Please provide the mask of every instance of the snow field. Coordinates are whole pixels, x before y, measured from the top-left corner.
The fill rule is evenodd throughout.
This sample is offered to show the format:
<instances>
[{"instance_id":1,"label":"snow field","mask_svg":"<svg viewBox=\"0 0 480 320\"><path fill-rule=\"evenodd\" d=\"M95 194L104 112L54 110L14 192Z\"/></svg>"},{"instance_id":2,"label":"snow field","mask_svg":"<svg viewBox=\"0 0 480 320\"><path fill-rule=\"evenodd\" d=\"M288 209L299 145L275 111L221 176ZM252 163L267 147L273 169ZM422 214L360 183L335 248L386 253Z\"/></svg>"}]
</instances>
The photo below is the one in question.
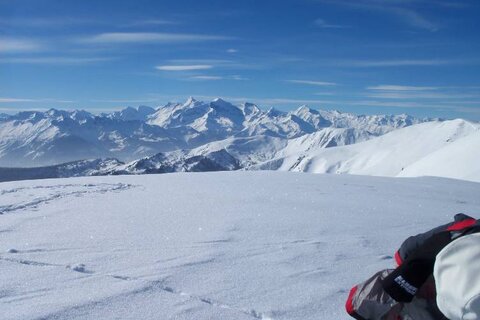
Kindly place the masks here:
<instances>
[{"instance_id":1,"label":"snow field","mask_svg":"<svg viewBox=\"0 0 480 320\"><path fill-rule=\"evenodd\" d=\"M0 308L3 319L307 319L348 319L343 306L350 287L382 268L393 266L392 254L406 237L447 222L459 211L478 217L480 184L441 178L388 178L342 175L321 175L274 172L224 172L212 173L73 178L0 183L0 281Z\"/></svg>"}]
</instances>

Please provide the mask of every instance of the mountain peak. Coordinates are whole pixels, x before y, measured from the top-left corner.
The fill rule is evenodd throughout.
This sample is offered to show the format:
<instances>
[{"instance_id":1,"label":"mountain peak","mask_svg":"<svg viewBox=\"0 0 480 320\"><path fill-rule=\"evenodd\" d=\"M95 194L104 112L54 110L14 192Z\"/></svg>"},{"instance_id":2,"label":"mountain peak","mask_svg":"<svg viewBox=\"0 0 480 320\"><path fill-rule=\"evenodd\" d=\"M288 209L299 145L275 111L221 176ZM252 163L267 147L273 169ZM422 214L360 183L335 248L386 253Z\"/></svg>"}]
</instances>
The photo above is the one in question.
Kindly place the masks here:
<instances>
[{"instance_id":1,"label":"mountain peak","mask_svg":"<svg viewBox=\"0 0 480 320\"><path fill-rule=\"evenodd\" d=\"M184 106L193 105L197 103L199 101L194 98L195 97L190 96L186 101L184 104Z\"/></svg>"},{"instance_id":2,"label":"mountain peak","mask_svg":"<svg viewBox=\"0 0 480 320\"><path fill-rule=\"evenodd\" d=\"M218 98L213 99L212 101L216 103L228 103L227 101L223 100L224 99L218 97Z\"/></svg>"},{"instance_id":3,"label":"mountain peak","mask_svg":"<svg viewBox=\"0 0 480 320\"><path fill-rule=\"evenodd\" d=\"M309 113L318 114L318 111L309 107L308 105L302 105L297 109L296 109L293 113L297 115Z\"/></svg>"}]
</instances>

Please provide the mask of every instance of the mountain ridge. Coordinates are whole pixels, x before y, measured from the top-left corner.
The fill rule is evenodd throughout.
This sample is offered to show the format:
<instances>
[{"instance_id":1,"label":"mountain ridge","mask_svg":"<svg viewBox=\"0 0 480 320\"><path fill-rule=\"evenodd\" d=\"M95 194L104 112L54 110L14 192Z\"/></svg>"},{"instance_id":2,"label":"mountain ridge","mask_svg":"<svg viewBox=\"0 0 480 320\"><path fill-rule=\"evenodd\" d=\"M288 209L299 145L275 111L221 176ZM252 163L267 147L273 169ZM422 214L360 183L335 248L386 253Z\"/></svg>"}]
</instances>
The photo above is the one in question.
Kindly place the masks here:
<instances>
[{"instance_id":1,"label":"mountain ridge","mask_svg":"<svg viewBox=\"0 0 480 320\"><path fill-rule=\"evenodd\" d=\"M316 110L306 106L302 106L290 112L281 111L271 108L265 111L252 103L236 105L219 98L206 102L198 101L191 97L184 103L171 103L155 108L144 106L126 108L120 111L96 115L84 110L76 110L70 111L51 109L44 112L36 111L26 111L0 118L0 166L21 166L30 167L50 165L82 159L101 158L116 158L126 162L163 152L169 152L182 149L194 149L201 146L232 138L253 138L258 136L277 138L284 142L324 130L329 131L333 128L353 129L356 133L348 137L338 137L324 147L354 143L370 137L378 136L399 128L432 120L420 119L404 115L394 116L361 116L335 111Z\"/></svg>"},{"instance_id":2,"label":"mountain ridge","mask_svg":"<svg viewBox=\"0 0 480 320\"><path fill-rule=\"evenodd\" d=\"M366 175L398 177L436 176L467 180L480 182L480 168L478 164L480 145L480 124L470 122L460 119L455 120L427 122L405 127L380 136L362 136L365 132L350 128L328 128L290 140L271 136L233 137L209 143L193 149L181 149L148 156L126 163L113 159L100 159L84 160L50 167L34 168L0 168L0 181L27 179L98 175L142 174L184 172L248 170L267 170ZM354 136L355 144L347 140Z\"/></svg>"}]
</instances>

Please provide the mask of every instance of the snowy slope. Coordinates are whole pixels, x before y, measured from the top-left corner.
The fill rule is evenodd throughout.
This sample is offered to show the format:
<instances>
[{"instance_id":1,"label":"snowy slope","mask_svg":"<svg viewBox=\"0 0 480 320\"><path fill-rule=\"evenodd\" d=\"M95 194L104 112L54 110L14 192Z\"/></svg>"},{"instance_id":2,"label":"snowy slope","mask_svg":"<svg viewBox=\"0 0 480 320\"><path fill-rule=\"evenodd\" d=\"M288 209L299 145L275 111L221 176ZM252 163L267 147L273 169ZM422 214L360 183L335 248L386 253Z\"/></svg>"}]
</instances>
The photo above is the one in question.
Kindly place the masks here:
<instances>
[{"instance_id":1,"label":"snowy slope","mask_svg":"<svg viewBox=\"0 0 480 320\"><path fill-rule=\"evenodd\" d=\"M350 287L379 270L393 265L392 254L406 237L450 221L453 214L462 211L478 217L480 209L480 184L437 178L412 178L400 179L343 175L317 175L271 172L232 172L224 173L177 174L79 178L0 183L0 285L0 307L2 320L55 319L212 319L335 320L348 319L343 306Z\"/></svg>"},{"instance_id":2,"label":"snowy slope","mask_svg":"<svg viewBox=\"0 0 480 320\"><path fill-rule=\"evenodd\" d=\"M479 130L446 146L424 157L418 161L404 169L398 176L405 177L422 176L440 176L467 180L480 181L480 130Z\"/></svg>"},{"instance_id":3,"label":"snowy slope","mask_svg":"<svg viewBox=\"0 0 480 320\"><path fill-rule=\"evenodd\" d=\"M476 181L480 181L478 155L480 125L459 119L442 122L430 122L407 127L361 143L340 147L324 149L315 149L310 152L298 152L293 147L293 152L256 166L251 169L264 169L288 171L298 171L318 173L344 173L385 176L418 176L427 175L442 176Z\"/></svg>"}]
</instances>

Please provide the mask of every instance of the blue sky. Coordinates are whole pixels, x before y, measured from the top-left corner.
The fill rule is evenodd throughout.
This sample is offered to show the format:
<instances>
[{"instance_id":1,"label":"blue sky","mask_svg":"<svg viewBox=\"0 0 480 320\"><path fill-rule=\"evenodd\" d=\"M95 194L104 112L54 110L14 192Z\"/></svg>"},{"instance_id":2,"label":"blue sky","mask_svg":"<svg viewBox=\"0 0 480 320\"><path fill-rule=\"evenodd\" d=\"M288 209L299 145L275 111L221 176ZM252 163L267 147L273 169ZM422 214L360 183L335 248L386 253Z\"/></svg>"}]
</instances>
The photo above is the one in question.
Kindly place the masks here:
<instances>
[{"instance_id":1,"label":"blue sky","mask_svg":"<svg viewBox=\"0 0 480 320\"><path fill-rule=\"evenodd\" d=\"M46 0L0 0L0 112L14 112L27 109L58 108L69 109L80 108L95 112L139 105L159 106L169 101L182 101L192 96L205 101L218 96L235 103L251 101L265 108L273 106L287 111L306 103L313 108L334 109L361 114L390 114L404 113L423 116L480 120L480 2L476 0L288 0L202 1L104 0L100 1Z\"/></svg>"}]
</instances>

